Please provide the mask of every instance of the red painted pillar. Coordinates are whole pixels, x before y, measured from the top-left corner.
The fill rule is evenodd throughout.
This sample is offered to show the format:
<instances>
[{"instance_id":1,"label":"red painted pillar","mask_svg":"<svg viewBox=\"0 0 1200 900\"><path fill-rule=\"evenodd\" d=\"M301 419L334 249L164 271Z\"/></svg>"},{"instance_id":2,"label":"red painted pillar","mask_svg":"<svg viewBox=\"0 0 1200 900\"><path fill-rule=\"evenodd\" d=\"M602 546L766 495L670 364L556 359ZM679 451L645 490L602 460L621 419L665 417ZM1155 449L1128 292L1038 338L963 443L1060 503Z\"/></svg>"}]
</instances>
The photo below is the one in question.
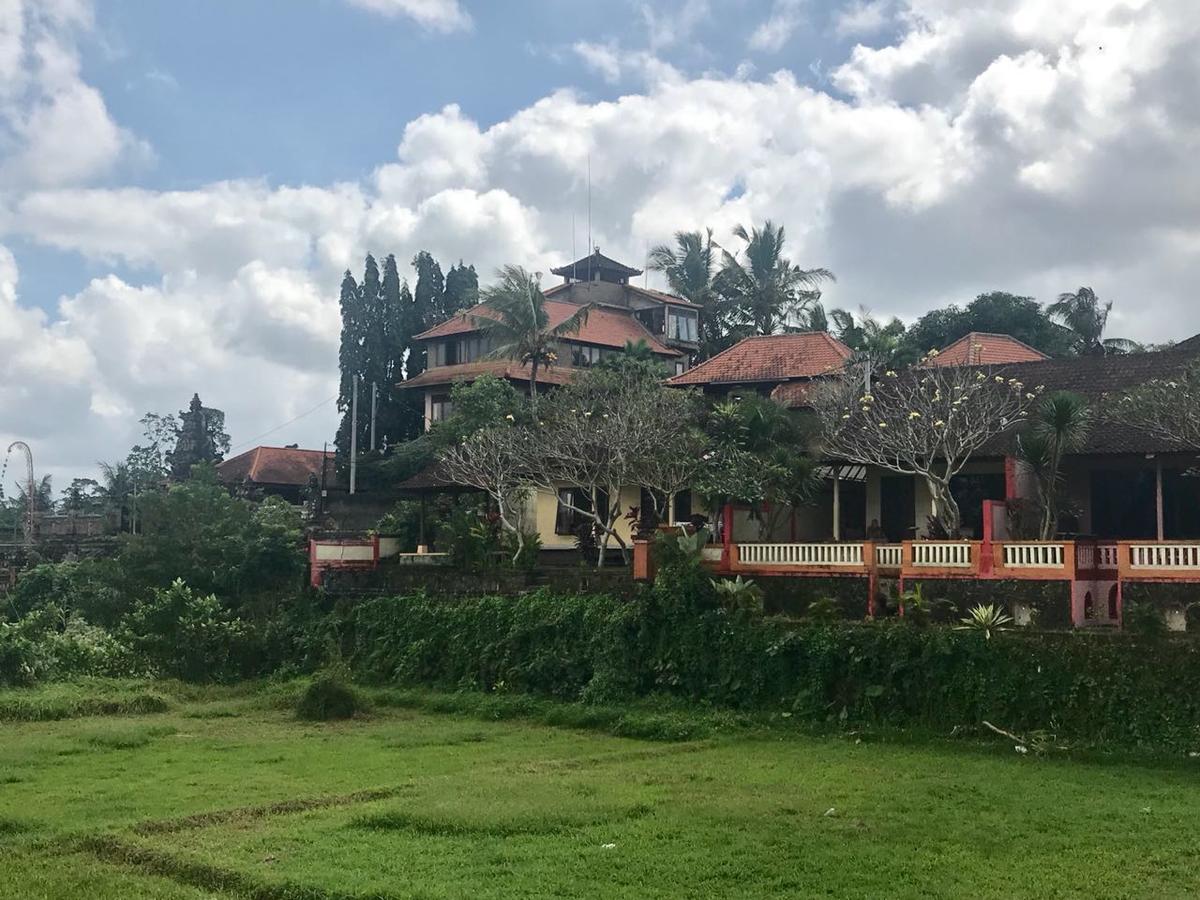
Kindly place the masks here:
<instances>
[{"instance_id":1,"label":"red painted pillar","mask_svg":"<svg viewBox=\"0 0 1200 900\"><path fill-rule=\"evenodd\" d=\"M731 502L725 502L722 512L722 542L723 546L722 559L723 567L728 571L731 564L731 554L733 523L733 507Z\"/></svg>"},{"instance_id":2,"label":"red painted pillar","mask_svg":"<svg viewBox=\"0 0 1200 900\"><path fill-rule=\"evenodd\" d=\"M1017 461L1015 457L1010 456L1006 456L1004 460L1005 490L1005 497L1006 501L1010 501L1018 499L1017 471Z\"/></svg>"}]
</instances>

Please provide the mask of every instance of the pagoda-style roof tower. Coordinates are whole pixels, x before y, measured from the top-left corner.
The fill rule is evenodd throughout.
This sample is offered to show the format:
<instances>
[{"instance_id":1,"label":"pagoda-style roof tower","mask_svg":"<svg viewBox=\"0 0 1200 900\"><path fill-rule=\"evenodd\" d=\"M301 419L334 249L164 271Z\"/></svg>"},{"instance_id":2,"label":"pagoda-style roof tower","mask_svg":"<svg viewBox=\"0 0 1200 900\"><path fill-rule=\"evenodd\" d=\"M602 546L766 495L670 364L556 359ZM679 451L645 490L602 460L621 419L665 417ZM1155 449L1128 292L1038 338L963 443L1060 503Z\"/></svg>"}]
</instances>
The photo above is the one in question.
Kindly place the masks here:
<instances>
[{"instance_id":1,"label":"pagoda-style roof tower","mask_svg":"<svg viewBox=\"0 0 1200 900\"><path fill-rule=\"evenodd\" d=\"M643 274L641 270L630 267L603 255L597 247L592 254L565 266L550 269L552 273L563 277L564 283L598 281L624 285L628 284L630 278Z\"/></svg>"}]
</instances>

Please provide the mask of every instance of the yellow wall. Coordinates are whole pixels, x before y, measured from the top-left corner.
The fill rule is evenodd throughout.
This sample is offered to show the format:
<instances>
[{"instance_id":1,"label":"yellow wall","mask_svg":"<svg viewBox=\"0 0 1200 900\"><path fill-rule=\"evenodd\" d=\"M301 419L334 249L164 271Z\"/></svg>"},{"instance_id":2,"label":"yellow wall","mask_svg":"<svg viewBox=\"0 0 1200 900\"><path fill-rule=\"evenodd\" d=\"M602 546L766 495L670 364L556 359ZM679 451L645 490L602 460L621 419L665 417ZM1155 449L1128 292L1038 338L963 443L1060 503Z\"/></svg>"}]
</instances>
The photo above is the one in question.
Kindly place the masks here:
<instances>
[{"instance_id":1,"label":"yellow wall","mask_svg":"<svg viewBox=\"0 0 1200 900\"><path fill-rule=\"evenodd\" d=\"M531 502L534 515L533 520L543 548L547 550L574 550L576 546L576 538L572 535L555 535L555 527L558 505L556 494L539 489ZM624 518L625 513L633 506L638 506L640 502L640 490L636 487L626 486L621 489L620 496L621 510L615 528L618 535L629 545L632 539L632 532L629 524ZM610 541L611 548L617 546L615 541Z\"/></svg>"}]
</instances>

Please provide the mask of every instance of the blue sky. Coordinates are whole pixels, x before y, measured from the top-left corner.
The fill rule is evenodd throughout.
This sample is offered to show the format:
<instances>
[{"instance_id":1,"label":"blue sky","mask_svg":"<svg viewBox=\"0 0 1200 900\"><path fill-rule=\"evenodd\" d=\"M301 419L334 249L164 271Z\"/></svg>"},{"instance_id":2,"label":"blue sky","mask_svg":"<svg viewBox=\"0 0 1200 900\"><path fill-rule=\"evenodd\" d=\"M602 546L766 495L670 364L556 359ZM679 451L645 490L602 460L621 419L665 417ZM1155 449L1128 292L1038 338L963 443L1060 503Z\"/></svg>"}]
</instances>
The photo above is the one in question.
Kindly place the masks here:
<instances>
[{"instance_id":1,"label":"blue sky","mask_svg":"<svg viewBox=\"0 0 1200 900\"><path fill-rule=\"evenodd\" d=\"M736 252L733 226L773 219L786 225L789 257L837 273L826 303L911 320L930 308L1000 288L1046 300L1086 283L1115 303L1111 331L1142 340L1181 338L1200 330L1193 288L1200 276L1200 22L1189 0L610 0L0 0L0 440L29 439L42 469L62 482L128 450L142 412L179 410L194 391L226 412L236 446L298 415L336 392L337 282L369 252L409 259L420 249L474 263L485 276L509 261L544 271L584 246L587 160L593 162L593 235L606 251L633 264L679 229L712 227L719 243ZM337 415L325 407L270 438L318 447L332 433Z\"/></svg>"}]
</instances>

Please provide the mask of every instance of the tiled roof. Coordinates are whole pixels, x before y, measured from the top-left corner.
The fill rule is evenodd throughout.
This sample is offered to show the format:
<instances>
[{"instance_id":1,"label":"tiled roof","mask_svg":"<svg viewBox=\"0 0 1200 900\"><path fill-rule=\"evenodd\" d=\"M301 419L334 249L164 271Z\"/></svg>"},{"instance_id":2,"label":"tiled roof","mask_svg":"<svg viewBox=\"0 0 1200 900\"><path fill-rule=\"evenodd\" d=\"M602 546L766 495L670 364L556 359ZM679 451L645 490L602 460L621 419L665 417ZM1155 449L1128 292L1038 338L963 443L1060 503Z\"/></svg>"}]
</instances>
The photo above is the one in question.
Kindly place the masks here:
<instances>
[{"instance_id":1,"label":"tiled roof","mask_svg":"<svg viewBox=\"0 0 1200 900\"><path fill-rule=\"evenodd\" d=\"M487 373L511 381L528 382L531 374L529 366L512 361L499 359L495 360L481 360L469 363L429 368L416 376L396 386L403 389L452 384L457 381L473 379ZM556 365L549 368L539 367L537 384L560 385L566 383L580 370L570 366Z\"/></svg>"},{"instance_id":2,"label":"tiled roof","mask_svg":"<svg viewBox=\"0 0 1200 900\"><path fill-rule=\"evenodd\" d=\"M648 298L654 300L672 305L699 309L700 305L692 302L676 295L652 289L631 285L627 285L630 291Z\"/></svg>"},{"instance_id":3,"label":"tiled roof","mask_svg":"<svg viewBox=\"0 0 1200 900\"><path fill-rule=\"evenodd\" d=\"M645 340L655 354L666 356L679 356L679 352L668 347L659 340L629 312L596 305L590 311L586 322L577 333L567 336L566 340L624 349L626 342ZM457 315L416 336L417 341L480 331L480 327L475 320L479 318L495 318L495 312L485 304L480 304L470 310ZM545 303L549 327L555 327L580 310L579 304L547 299Z\"/></svg>"},{"instance_id":4,"label":"tiled roof","mask_svg":"<svg viewBox=\"0 0 1200 900\"><path fill-rule=\"evenodd\" d=\"M328 459L327 477L333 478L333 453L313 450L259 446L222 462L217 467L218 478L224 483L233 484L249 481L258 484L303 486L308 484L310 476L320 478L324 459Z\"/></svg>"},{"instance_id":5,"label":"tiled roof","mask_svg":"<svg viewBox=\"0 0 1200 900\"><path fill-rule=\"evenodd\" d=\"M824 332L810 332L749 337L684 373L668 380L671 385L733 384L759 382L782 381L827 375L841 370L852 352L846 345Z\"/></svg>"},{"instance_id":6,"label":"tiled roof","mask_svg":"<svg viewBox=\"0 0 1200 900\"><path fill-rule=\"evenodd\" d=\"M695 309L701 309L700 305L673 294L629 284L616 286L631 294L665 304ZM581 286L586 290L588 282L560 284L544 289L542 294L548 299L562 293L569 293Z\"/></svg>"},{"instance_id":7,"label":"tiled roof","mask_svg":"<svg viewBox=\"0 0 1200 900\"><path fill-rule=\"evenodd\" d=\"M929 359L927 364L941 366L972 365L990 365L1036 361L1048 359L1047 355L1007 334L971 332L951 344Z\"/></svg>"},{"instance_id":8,"label":"tiled roof","mask_svg":"<svg viewBox=\"0 0 1200 900\"><path fill-rule=\"evenodd\" d=\"M643 274L642 270L636 269L623 264L604 255L597 249L590 255L567 265L551 269L551 273L566 277L587 280L589 271L593 272L605 270L612 271L623 277L631 277Z\"/></svg>"},{"instance_id":9,"label":"tiled roof","mask_svg":"<svg viewBox=\"0 0 1200 900\"><path fill-rule=\"evenodd\" d=\"M999 366L996 371L1019 380L1029 387L1042 385L1046 391L1070 391L1092 400L1097 412L1097 422L1091 430L1086 446L1077 452L1085 454L1196 452L1199 448L1167 441L1141 430L1104 418L1104 394L1113 394L1114 399L1130 389L1149 380L1172 377L1200 354L1200 341L1190 340L1165 350L1139 353L1050 359Z\"/></svg>"}]
</instances>

